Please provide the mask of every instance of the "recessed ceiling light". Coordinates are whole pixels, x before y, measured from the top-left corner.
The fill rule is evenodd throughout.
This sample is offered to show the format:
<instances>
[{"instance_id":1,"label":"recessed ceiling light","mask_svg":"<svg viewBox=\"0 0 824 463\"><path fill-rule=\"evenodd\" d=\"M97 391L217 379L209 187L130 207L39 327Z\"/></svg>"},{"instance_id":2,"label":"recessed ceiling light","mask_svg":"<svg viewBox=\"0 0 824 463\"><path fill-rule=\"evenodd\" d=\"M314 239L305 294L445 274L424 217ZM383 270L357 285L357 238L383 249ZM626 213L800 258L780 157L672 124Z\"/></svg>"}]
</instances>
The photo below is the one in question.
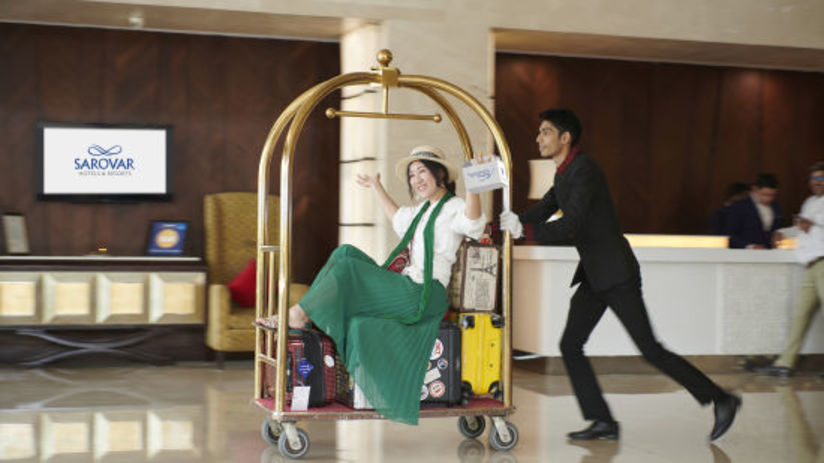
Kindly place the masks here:
<instances>
[{"instance_id":1,"label":"recessed ceiling light","mask_svg":"<svg viewBox=\"0 0 824 463\"><path fill-rule=\"evenodd\" d=\"M144 20L143 16L139 13L132 13L128 18L128 22L131 27L137 29L141 29L144 25Z\"/></svg>"}]
</instances>

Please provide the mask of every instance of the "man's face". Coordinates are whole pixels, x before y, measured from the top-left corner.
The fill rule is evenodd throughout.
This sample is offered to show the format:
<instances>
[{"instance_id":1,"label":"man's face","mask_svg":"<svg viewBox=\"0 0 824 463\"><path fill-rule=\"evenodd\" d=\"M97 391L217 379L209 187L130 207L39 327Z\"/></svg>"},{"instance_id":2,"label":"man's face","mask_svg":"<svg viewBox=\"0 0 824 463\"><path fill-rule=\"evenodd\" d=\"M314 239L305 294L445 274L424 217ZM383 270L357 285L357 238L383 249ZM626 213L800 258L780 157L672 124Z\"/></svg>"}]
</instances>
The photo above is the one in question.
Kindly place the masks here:
<instances>
[{"instance_id":1,"label":"man's face","mask_svg":"<svg viewBox=\"0 0 824 463\"><path fill-rule=\"evenodd\" d=\"M810 178L810 188L812 192L815 196L820 196L824 195L824 170L819 170L811 173Z\"/></svg>"},{"instance_id":2,"label":"man's face","mask_svg":"<svg viewBox=\"0 0 824 463\"><path fill-rule=\"evenodd\" d=\"M541 158L542 157L551 159L562 153L564 147L568 145L570 141L570 134L566 131L562 136L556 127L548 121L543 120L540 124L536 141Z\"/></svg>"},{"instance_id":3,"label":"man's face","mask_svg":"<svg viewBox=\"0 0 824 463\"><path fill-rule=\"evenodd\" d=\"M753 187L753 194L757 202L764 205L770 205L774 201L777 194L777 188L773 188L765 187L761 188L757 187Z\"/></svg>"}]
</instances>

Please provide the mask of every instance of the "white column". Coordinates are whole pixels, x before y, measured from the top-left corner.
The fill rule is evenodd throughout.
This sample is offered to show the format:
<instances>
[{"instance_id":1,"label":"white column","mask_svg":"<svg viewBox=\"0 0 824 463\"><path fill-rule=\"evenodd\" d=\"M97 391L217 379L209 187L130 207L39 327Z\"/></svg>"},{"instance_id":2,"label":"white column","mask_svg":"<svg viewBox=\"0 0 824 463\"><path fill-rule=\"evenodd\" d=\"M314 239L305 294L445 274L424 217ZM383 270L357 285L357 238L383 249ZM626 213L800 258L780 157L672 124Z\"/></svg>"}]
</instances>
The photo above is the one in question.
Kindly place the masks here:
<instances>
[{"instance_id":1,"label":"white column","mask_svg":"<svg viewBox=\"0 0 824 463\"><path fill-rule=\"evenodd\" d=\"M372 222L373 226L342 226L339 237L342 242L358 245L380 262L387 256L398 240L371 193L360 189L354 182L356 172L379 172L387 191L399 205L412 205L406 183L395 177L394 164L417 145L428 144L441 147L455 165L460 166L464 159L458 134L437 104L421 93L407 89L392 89L389 98L389 112L424 114L442 113L443 122L358 119L344 119L341 128L341 195L340 212L341 224ZM448 13L436 20L388 20L378 25L365 26L345 35L341 44L342 66L343 72L363 71L377 65L375 54L382 48L389 48L395 57L391 65L399 68L402 74L426 75L447 81L465 90L491 110L492 101L494 49L489 28L480 20L474 22L463 13ZM454 98L448 97L468 131L475 152L490 153L491 139L484 123L474 112ZM380 112L382 100L379 87L375 93L363 93L365 89L350 88L344 94L343 109ZM457 178L458 195L463 195L462 180ZM490 201L485 201L486 208L490 208Z\"/></svg>"}]
</instances>

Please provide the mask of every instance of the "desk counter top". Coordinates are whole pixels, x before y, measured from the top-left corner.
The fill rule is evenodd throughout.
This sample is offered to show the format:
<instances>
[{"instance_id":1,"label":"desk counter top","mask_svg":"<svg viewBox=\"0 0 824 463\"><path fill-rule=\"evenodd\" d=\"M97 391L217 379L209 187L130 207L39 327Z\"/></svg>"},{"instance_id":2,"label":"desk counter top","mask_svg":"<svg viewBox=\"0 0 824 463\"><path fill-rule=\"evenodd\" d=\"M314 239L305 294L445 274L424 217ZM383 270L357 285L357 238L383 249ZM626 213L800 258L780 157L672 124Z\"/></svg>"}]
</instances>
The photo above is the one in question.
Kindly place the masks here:
<instances>
[{"instance_id":1,"label":"desk counter top","mask_svg":"<svg viewBox=\"0 0 824 463\"><path fill-rule=\"evenodd\" d=\"M633 251L640 262L682 262L719 263L768 263L791 264L797 263L794 250L781 250L777 249L767 250L703 248L634 247ZM513 249L513 260L567 261L579 259L577 251L574 247L568 246L515 245Z\"/></svg>"}]
</instances>

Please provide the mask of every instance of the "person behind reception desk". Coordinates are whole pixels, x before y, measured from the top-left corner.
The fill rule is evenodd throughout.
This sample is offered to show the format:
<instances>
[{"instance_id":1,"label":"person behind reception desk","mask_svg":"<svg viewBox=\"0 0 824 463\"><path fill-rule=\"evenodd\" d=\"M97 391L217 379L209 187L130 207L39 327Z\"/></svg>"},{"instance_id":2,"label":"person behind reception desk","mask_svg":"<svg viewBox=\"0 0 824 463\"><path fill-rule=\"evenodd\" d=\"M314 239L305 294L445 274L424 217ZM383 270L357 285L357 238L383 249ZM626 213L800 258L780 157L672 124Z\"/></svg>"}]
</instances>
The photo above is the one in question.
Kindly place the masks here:
<instances>
[{"instance_id":1,"label":"person behind reception desk","mask_svg":"<svg viewBox=\"0 0 824 463\"><path fill-rule=\"evenodd\" d=\"M775 175L770 173L763 173L758 175L749 195L731 204L727 213L727 233L729 237L729 248L765 249L772 248L774 241L774 232L778 229L782 219L780 209L775 200L778 189L778 181Z\"/></svg>"},{"instance_id":2,"label":"person behind reception desk","mask_svg":"<svg viewBox=\"0 0 824 463\"><path fill-rule=\"evenodd\" d=\"M579 285L571 300L567 321L560 344L563 359L584 418L593 422L587 429L567 434L572 440L619 439L619 428L610 411L589 361L582 348L608 307L615 313L646 360L684 387L702 404L714 403L715 422L710 435L711 440L717 439L729 429L741 404L739 397L722 389L686 360L664 348L655 338L642 296L640 266L630 246L622 233L604 173L594 159L580 151L579 141L582 130L578 117L568 109L549 109L539 114L541 120L536 140L541 157L551 158L557 167L553 185L540 201L519 216L508 210L500 215L501 229L510 231L515 239L524 236L543 244L574 243L581 258L571 283ZM564 211L558 220L546 222L559 209Z\"/></svg>"},{"instance_id":3,"label":"person behind reception desk","mask_svg":"<svg viewBox=\"0 0 824 463\"><path fill-rule=\"evenodd\" d=\"M806 268L800 288L789 337L782 353L771 366L755 368L756 373L774 376L787 377L791 376L806 334L813 317L820 307L822 302L820 294L824 294L824 162L817 162L810 169L809 185L812 193L804 202L793 227L781 229L776 233L777 240L789 235L797 238L796 258Z\"/></svg>"},{"instance_id":4,"label":"person behind reception desk","mask_svg":"<svg viewBox=\"0 0 824 463\"><path fill-rule=\"evenodd\" d=\"M715 211L710 218L710 234L715 235L727 235L727 218L731 205L735 202L746 197L750 191L750 187L747 183L741 182L733 182L728 185L726 192L725 199L721 208Z\"/></svg>"}]
</instances>

